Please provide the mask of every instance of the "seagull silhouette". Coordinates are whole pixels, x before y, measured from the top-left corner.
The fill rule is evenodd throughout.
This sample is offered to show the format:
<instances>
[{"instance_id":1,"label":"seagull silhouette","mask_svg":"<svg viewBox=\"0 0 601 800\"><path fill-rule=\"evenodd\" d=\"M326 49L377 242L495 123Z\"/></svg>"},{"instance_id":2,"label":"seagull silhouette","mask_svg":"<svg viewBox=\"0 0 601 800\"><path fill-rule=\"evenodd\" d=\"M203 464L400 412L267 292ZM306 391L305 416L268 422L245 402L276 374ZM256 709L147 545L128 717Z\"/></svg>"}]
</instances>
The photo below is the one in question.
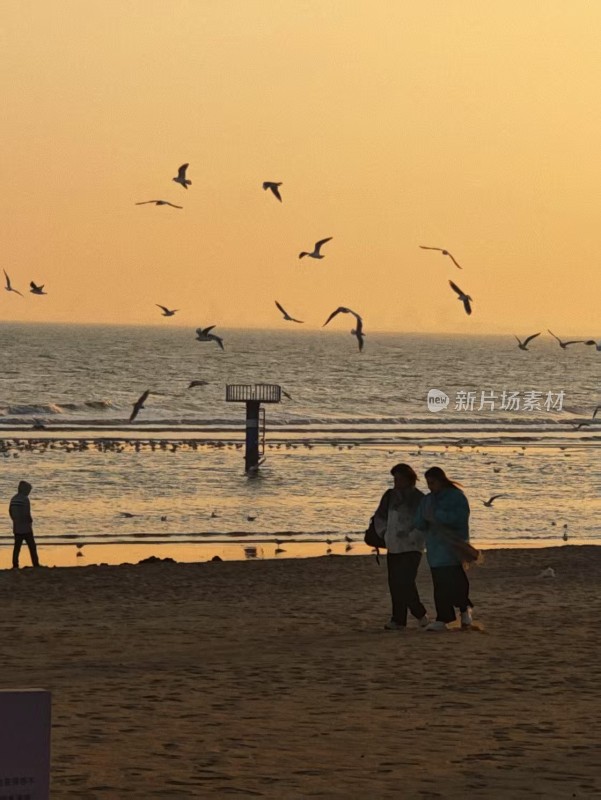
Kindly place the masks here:
<instances>
[{"instance_id":1,"label":"seagull silhouette","mask_svg":"<svg viewBox=\"0 0 601 800\"><path fill-rule=\"evenodd\" d=\"M299 323L303 323L303 321L294 318L290 316L278 301L275 301L275 305L280 311L283 315L284 320Z\"/></svg>"},{"instance_id":2,"label":"seagull silhouette","mask_svg":"<svg viewBox=\"0 0 601 800\"><path fill-rule=\"evenodd\" d=\"M186 171L189 165L187 162L179 167L178 171L178 175L171 180L178 183L183 186L186 190L190 184L191 186L191 181L186 178Z\"/></svg>"},{"instance_id":3,"label":"seagull silhouette","mask_svg":"<svg viewBox=\"0 0 601 800\"><path fill-rule=\"evenodd\" d=\"M145 407L144 404L150 394L150 390L146 390L133 405L133 409L129 421L130 423L134 421L140 411Z\"/></svg>"},{"instance_id":4,"label":"seagull silhouette","mask_svg":"<svg viewBox=\"0 0 601 800\"><path fill-rule=\"evenodd\" d=\"M449 284L454 291L458 294L458 299L463 302L464 307L466 314L470 315L472 312L470 301L474 302L471 297L463 292L453 281L449 280Z\"/></svg>"},{"instance_id":5,"label":"seagull silhouette","mask_svg":"<svg viewBox=\"0 0 601 800\"><path fill-rule=\"evenodd\" d=\"M43 291L44 287L44 285L37 286L34 282L35 281L31 281L30 284L30 292L37 295L46 295L47 293Z\"/></svg>"},{"instance_id":6,"label":"seagull silhouette","mask_svg":"<svg viewBox=\"0 0 601 800\"><path fill-rule=\"evenodd\" d=\"M280 182L275 182L265 181L262 185L263 190L267 190L268 189L272 191L273 195L282 203L282 198L279 191L278 187L283 184Z\"/></svg>"},{"instance_id":7,"label":"seagull silhouette","mask_svg":"<svg viewBox=\"0 0 601 800\"><path fill-rule=\"evenodd\" d=\"M168 201L160 200L151 200L149 201L137 202L136 205L150 204L154 204L157 206L167 205L177 209L182 209L183 207L172 203ZM177 180L175 177L173 180Z\"/></svg>"},{"instance_id":8,"label":"seagull silhouette","mask_svg":"<svg viewBox=\"0 0 601 800\"><path fill-rule=\"evenodd\" d=\"M292 400L294 400L293 399L289 393L282 389L282 393L287 399Z\"/></svg>"},{"instance_id":9,"label":"seagull silhouette","mask_svg":"<svg viewBox=\"0 0 601 800\"><path fill-rule=\"evenodd\" d=\"M190 389L195 387L208 385L209 382L205 380L192 380L187 388Z\"/></svg>"},{"instance_id":10,"label":"seagull silhouette","mask_svg":"<svg viewBox=\"0 0 601 800\"><path fill-rule=\"evenodd\" d=\"M484 506L488 507L492 507L494 500L501 497L505 497L507 495L503 494L499 494L497 495L491 496L489 500L487 501L482 501Z\"/></svg>"},{"instance_id":11,"label":"seagull silhouette","mask_svg":"<svg viewBox=\"0 0 601 800\"><path fill-rule=\"evenodd\" d=\"M212 325L203 329L204 328L196 328L196 340L202 342L206 342L215 341L219 345L222 350L224 350L224 347L222 338L209 332L216 326Z\"/></svg>"},{"instance_id":12,"label":"seagull silhouette","mask_svg":"<svg viewBox=\"0 0 601 800\"><path fill-rule=\"evenodd\" d=\"M462 268L450 252L445 249L437 247L423 246L418 246L422 249L440 251L444 256L448 256L453 262L457 268L462 269Z\"/></svg>"},{"instance_id":13,"label":"seagull silhouette","mask_svg":"<svg viewBox=\"0 0 601 800\"><path fill-rule=\"evenodd\" d=\"M361 316L349 308L345 307L339 307L331 313L326 321L322 326L323 327L327 325L338 313L350 313L356 318L356 328L351 330L351 335L355 335L358 341L359 348L360 352L363 348L363 341L364 337L363 330L363 324Z\"/></svg>"},{"instance_id":14,"label":"seagull silhouette","mask_svg":"<svg viewBox=\"0 0 601 800\"><path fill-rule=\"evenodd\" d=\"M166 317L170 317L174 315L178 310L178 309L171 310L159 304L154 304L158 307L162 309L163 313L162 315Z\"/></svg>"},{"instance_id":15,"label":"seagull silhouette","mask_svg":"<svg viewBox=\"0 0 601 800\"><path fill-rule=\"evenodd\" d=\"M523 342L516 336L515 337L518 342L518 345L519 349L524 350L524 351L528 349L527 345L532 340L540 335L540 331L539 333L537 333L527 337Z\"/></svg>"},{"instance_id":16,"label":"seagull silhouette","mask_svg":"<svg viewBox=\"0 0 601 800\"><path fill-rule=\"evenodd\" d=\"M22 297L23 297L22 293L12 287L10 279L5 269L4 271L3 269L6 280L6 284L5 289L7 291L16 293Z\"/></svg>"},{"instance_id":17,"label":"seagull silhouette","mask_svg":"<svg viewBox=\"0 0 601 800\"><path fill-rule=\"evenodd\" d=\"M575 340L563 341L558 337L551 331L547 329L550 334L556 339L559 345L562 349L566 349L570 345L576 343L584 343L584 340Z\"/></svg>"},{"instance_id":18,"label":"seagull silhouette","mask_svg":"<svg viewBox=\"0 0 601 800\"><path fill-rule=\"evenodd\" d=\"M334 237L328 237L323 239L316 242L314 246L314 250L312 252L308 252L304 251L299 254L299 259L303 258L304 256L308 256L313 258L320 259L325 258L320 252L322 246L326 243L330 241Z\"/></svg>"}]
</instances>

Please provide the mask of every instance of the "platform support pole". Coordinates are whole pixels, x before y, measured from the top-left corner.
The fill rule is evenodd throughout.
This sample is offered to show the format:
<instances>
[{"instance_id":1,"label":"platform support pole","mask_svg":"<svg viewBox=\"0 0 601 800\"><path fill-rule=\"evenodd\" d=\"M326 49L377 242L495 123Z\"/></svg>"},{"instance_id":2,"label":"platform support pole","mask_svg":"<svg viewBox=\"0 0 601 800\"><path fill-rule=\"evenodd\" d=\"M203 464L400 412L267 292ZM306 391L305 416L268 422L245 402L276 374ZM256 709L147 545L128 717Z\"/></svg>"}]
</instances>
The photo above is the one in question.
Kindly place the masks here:
<instances>
[{"instance_id":1,"label":"platform support pole","mask_svg":"<svg viewBox=\"0 0 601 800\"><path fill-rule=\"evenodd\" d=\"M257 467L259 459L259 415L260 403L256 401L246 401L246 440L245 463L245 469L247 472L253 468Z\"/></svg>"}]
</instances>

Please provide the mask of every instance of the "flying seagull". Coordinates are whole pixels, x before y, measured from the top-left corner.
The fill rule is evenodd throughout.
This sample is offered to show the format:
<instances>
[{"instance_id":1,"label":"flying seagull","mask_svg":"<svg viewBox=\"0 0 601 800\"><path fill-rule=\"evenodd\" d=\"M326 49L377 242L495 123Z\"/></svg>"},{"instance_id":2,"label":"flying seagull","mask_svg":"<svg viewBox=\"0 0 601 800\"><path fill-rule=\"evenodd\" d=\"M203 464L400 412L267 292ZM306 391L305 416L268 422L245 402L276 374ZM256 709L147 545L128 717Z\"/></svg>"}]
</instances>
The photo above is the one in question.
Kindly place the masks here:
<instances>
[{"instance_id":1,"label":"flying seagull","mask_svg":"<svg viewBox=\"0 0 601 800\"><path fill-rule=\"evenodd\" d=\"M292 400L294 400L293 399L290 394L286 391L282 389L282 393L287 399Z\"/></svg>"},{"instance_id":2,"label":"flying seagull","mask_svg":"<svg viewBox=\"0 0 601 800\"><path fill-rule=\"evenodd\" d=\"M204 328L196 328L196 340L201 342L205 342L216 341L222 350L224 350L224 347L222 338L209 332L216 326L214 325Z\"/></svg>"},{"instance_id":3,"label":"flying seagull","mask_svg":"<svg viewBox=\"0 0 601 800\"><path fill-rule=\"evenodd\" d=\"M209 384L209 382L205 380L192 380L187 388L189 389L200 386L204 386Z\"/></svg>"},{"instance_id":4,"label":"flying seagull","mask_svg":"<svg viewBox=\"0 0 601 800\"><path fill-rule=\"evenodd\" d=\"M5 287L6 291L12 292L16 293L22 297L23 297L22 293L16 289L12 288L11 282L9 277L5 269L4 271L3 269L6 280L6 285Z\"/></svg>"},{"instance_id":5,"label":"flying seagull","mask_svg":"<svg viewBox=\"0 0 601 800\"><path fill-rule=\"evenodd\" d=\"M360 352L363 348L363 339L364 339L362 318L355 312L349 308L345 307L339 307L331 313L326 321L322 326L323 327L328 324L330 320L340 313L349 313L353 315L357 321L356 326L351 332L351 335L355 335L358 341L359 348Z\"/></svg>"},{"instance_id":6,"label":"flying seagull","mask_svg":"<svg viewBox=\"0 0 601 800\"><path fill-rule=\"evenodd\" d=\"M423 246L418 246L422 249L431 250L435 250L441 252L444 256L448 256L453 262L457 268L462 269L462 268L450 252L445 249L437 247Z\"/></svg>"},{"instance_id":7,"label":"flying seagull","mask_svg":"<svg viewBox=\"0 0 601 800\"><path fill-rule=\"evenodd\" d=\"M471 297L463 292L453 281L449 280L449 284L454 291L458 294L458 299L463 302L464 308L467 314L470 315L472 312L470 301L474 302Z\"/></svg>"},{"instance_id":8,"label":"flying seagull","mask_svg":"<svg viewBox=\"0 0 601 800\"><path fill-rule=\"evenodd\" d=\"M552 332L548 329L547 329L550 334L556 339L559 345L562 349L566 349L570 345L576 343L584 343L584 340L575 340L563 341Z\"/></svg>"},{"instance_id":9,"label":"flying seagull","mask_svg":"<svg viewBox=\"0 0 601 800\"><path fill-rule=\"evenodd\" d=\"M174 315L178 310L178 309L171 310L166 307L159 304L154 304L158 307L162 309L163 313L162 315L166 317L170 317Z\"/></svg>"},{"instance_id":10,"label":"flying seagull","mask_svg":"<svg viewBox=\"0 0 601 800\"><path fill-rule=\"evenodd\" d=\"M305 257L303 256L308 256L313 258L320 259L324 258L324 256L320 254L320 250L323 245L331 240L334 237L328 237L323 239L316 242L314 248L313 252L308 252L304 251L299 254L299 259Z\"/></svg>"},{"instance_id":11,"label":"flying seagull","mask_svg":"<svg viewBox=\"0 0 601 800\"><path fill-rule=\"evenodd\" d=\"M262 188L266 190L268 189L272 191L273 195L282 203L282 199L278 187L283 184L280 182L275 182L266 181L262 183Z\"/></svg>"},{"instance_id":12,"label":"flying seagull","mask_svg":"<svg viewBox=\"0 0 601 800\"><path fill-rule=\"evenodd\" d=\"M278 301L275 301L275 305L280 311L283 315L284 320L289 321L291 321L299 323L303 323L303 321L294 318L289 315Z\"/></svg>"},{"instance_id":13,"label":"flying seagull","mask_svg":"<svg viewBox=\"0 0 601 800\"><path fill-rule=\"evenodd\" d=\"M524 351L528 349L527 344L532 340L540 335L540 332L526 338L523 342L516 336L515 337L518 342L518 345L519 349L524 350Z\"/></svg>"},{"instance_id":14,"label":"flying seagull","mask_svg":"<svg viewBox=\"0 0 601 800\"><path fill-rule=\"evenodd\" d=\"M178 209L182 209L183 207L172 203L168 201L160 200L151 200L149 201L137 202L136 205L150 204L154 204L157 206L167 205ZM175 177L173 180L177 180Z\"/></svg>"},{"instance_id":15,"label":"flying seagull","mask_svg":"<svg viewBox=\"0 0 601 800\"><path fill-rule=\"evenodd\" d=\"M150 390L146 390L140 397L133 405L133 409L129 421L130 423L134 421L139 412L145 407L144 404L150 394Z\"/></svg>"},{"instance_id":16,"label":"flying seagull","mask_svg":"<svg viewBox=\"0 0 601 800\"><path fill-rule=\"evenodd\" d=\"M594 340L588 340L584 343L587 345L594 345L597 351L601 351L601 342L599 343L598 343Z\"/></svg>"},{"instance_id":17,"label":"flying seagull","mask_svg":"<svg viewBox=\"0 0 601 800\"><path fill-rule=\"evenodd\" d=\"M490 499L486 501L482 501L484 506L488 507L492 507L494 500L501 497L505 497L507 495L503 494L499 494L491 497L490 498Z\"/></svg>"},{"instance_id":18,"label":"flying seagull","mask_svg":"<svg viewBox=\"0 0 601 800\"><path fill-rule=\"evenodd\" d=\"M34 282L35 281L31 281L30 284L30 292L37 295L46 295L47 293L43 291L44 287L44 285L37 286Z\"/></svg>"},{"instance_id":19,"label":"flying seagull","mask_svg":"<svg viewBox=\"0 0 601 800\"><path fill-rule=\"evenodd\" d=\"M187 162L179 167L178 171L178 175L171 180L178 183L183 186L183 188L187 189L188 185L191 185L191 181L186 178L186 171L189 165Z\"/></svg>"}]
</instances>

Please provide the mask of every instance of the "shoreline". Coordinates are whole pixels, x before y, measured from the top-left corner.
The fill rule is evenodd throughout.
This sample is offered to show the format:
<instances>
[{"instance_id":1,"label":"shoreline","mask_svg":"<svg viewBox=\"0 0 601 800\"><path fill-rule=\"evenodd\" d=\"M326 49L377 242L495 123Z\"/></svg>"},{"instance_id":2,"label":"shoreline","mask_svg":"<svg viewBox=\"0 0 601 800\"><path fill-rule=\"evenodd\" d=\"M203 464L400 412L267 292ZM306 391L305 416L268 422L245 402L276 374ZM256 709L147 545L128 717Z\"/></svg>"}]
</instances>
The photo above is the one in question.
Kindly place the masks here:
<instances>
[{"instance_id":1,"label":"shoreline","mask_svg":"<svg viewBox=\"0 0 601 800\"><path fill-rule=\"evenodd\" d=\"M207 543L166 542L125 543L103 542L84 545L78 548L75 541L49 545L38 542L38 553L42 566L50 568L78 568L98 566L135 566L142 560L153 556L159 559L171 559L178 564L200 564L212 561L216 555L222 561L234 562L255 561L293 561L325 557L370 556L375 559L375 552L361 540L356 540L349 544L345 541L333 541L329 547L323 540L304 542L283 542L279 545L272 540L258 540L239 542L218 541ZM576 539L555 544L549 540L542 541L487 542L480 549L485 554L500 551L549 551L588 547L598 549L601 545ZM12 541L6 540L0 547L0 570L10 570L12 566ZM20 555L20 569L32 568L27 547L23 545ZM380 556L383 565L386 551L381 551Z\"/></svg>"}]
</instances>

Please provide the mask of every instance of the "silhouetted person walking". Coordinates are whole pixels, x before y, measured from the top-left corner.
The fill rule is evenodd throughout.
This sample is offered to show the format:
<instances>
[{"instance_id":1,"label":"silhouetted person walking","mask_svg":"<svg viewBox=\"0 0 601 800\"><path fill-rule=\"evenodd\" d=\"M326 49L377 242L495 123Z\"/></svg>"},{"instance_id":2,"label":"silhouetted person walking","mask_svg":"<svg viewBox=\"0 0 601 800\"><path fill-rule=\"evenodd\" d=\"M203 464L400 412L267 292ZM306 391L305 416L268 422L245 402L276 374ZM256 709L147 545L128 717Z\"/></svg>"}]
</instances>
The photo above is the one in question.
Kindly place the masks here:
<instances>
[{"instance_id":1,"label":"silhouetted person walking","mask_svg":"<svg viewBox=\"0 0 601 800\"><path fill-rule=\"evenodd\" d=\"M18 488L18 493L12 497L9 507L9 514L13 522L14 545L13 554L13 568L18 570L19 564L19 555L23 542L27 543L31 558L32 563L35 568L40 566L38 558L36 545L33 532L29 495L32 489L31 484L26 481L20 481Z\"/></svg>"}]
</instances>

